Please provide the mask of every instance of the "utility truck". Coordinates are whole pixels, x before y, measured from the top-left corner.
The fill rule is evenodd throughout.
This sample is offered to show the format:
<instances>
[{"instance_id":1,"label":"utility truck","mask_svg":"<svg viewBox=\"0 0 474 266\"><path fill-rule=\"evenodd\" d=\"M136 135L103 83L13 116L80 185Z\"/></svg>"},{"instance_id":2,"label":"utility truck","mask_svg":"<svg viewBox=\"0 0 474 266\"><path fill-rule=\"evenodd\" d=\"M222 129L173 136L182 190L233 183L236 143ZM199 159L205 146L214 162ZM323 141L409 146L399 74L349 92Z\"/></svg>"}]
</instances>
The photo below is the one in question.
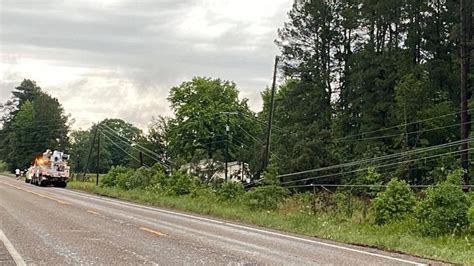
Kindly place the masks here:
<instances>
[{"instance_id":1,"label":"utility truck","mask_svg":"<svg viewBox=\"0 0 474 266\"><path fill-rule=\"evenodd\" d=\"M70 176L70 168L67 163L70 157L69 155L59 151L52 151L48 148L43 154L36 157L27 172L25 182L40 186L55 185L53 186L63 187L63 188L67 186L67 182Z\"/></svg>"}]
</instances>

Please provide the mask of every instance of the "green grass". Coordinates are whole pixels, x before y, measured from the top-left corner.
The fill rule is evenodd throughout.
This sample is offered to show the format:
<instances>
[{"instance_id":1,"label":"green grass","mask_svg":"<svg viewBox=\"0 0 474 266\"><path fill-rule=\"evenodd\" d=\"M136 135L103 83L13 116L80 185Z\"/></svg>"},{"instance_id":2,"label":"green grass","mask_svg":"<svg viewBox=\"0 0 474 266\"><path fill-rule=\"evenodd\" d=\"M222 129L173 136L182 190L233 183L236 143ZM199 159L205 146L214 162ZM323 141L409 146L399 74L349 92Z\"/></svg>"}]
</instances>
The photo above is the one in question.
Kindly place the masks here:
<instances>
[{"instance_id":1,"label":"green grass","mask_svg":"<svg viewBox=\"0 0 474 266\"><path fill-rule=\"evenodd\" d=\"M16 175L8 171L2 171L4 172L0 172L0 175L11 177L16 177ZM25 179L22 177L20 177L20 179Z\"/></svg>"},{"instance_id":2,"label":"green grass","mask_svg":"<svg viewBox=\"0 0 474 266\"><path fill-rule=\"evenodd\" d=\"M385 250L405 253L423 257L457 263L470 264L474 265L474 239L472 234L460 236L426 237L415 231L416 223L412 218L400 223L378 226L372 224L368 219L358 212L348 218L333 211L323 211L313 214L308 210L294 208L297 204L289 204L275 211L255 211L238 202L231 203L217 200L212 197L170 196L153 193L143 190L125 190L117 188L96 187L93 182L83 182L71 181L68 186L71 188L145 204L150 205L175 209L222 218L279 230L355 244L380 248Z\"/></svg>"}]
</instances>

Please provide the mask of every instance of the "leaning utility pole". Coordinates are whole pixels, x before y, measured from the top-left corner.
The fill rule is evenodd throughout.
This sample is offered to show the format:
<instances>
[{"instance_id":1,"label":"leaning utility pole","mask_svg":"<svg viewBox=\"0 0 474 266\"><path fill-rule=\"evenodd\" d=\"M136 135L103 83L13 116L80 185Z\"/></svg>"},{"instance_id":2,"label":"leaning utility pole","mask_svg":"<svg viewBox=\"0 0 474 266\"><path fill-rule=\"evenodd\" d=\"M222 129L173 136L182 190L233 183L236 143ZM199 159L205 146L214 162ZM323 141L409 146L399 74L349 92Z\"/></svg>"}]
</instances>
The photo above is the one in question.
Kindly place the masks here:
<instances>
[{"instance_id":1,"label":"leaning utility pole","mask_svg":"<svg viewBox=\"0 0 474 266\"><path fill-rule=\"evenodd\" d=\"M96 171L96 186L98 186L99 182L99 176L100 160L100 132L98 132L97 139L97 154Z\"/></svg>"},{"instance_id":2,"label":"leaning utility pole","mask_svg":"<svg viewBox=\"0 0 474 266\"><path fill-rule=\"evenodd\" d=\"M225 145L226 143L225 160L225 181L229 180L228 179L228 169L229 145L229 133L230 129L229 122L229 115L227 112L227 117L226 126L225 131L226 129L226 135L225 133L226 138Z\"/></svg>"},{"instance_id":3,"label":"leaning utility pole","mask_svg":"<svg viewBox=\"0 0 474 266\"><path fill-rule=\"evenodd\" d=\"M460 54L461 58L461 129L461 140L464 141L461 145L461 166L464 170L464 183L466 186L470 184L468 169L469 169L469 155L468 153L469 145L467 141L470 129L470 117L468 107L468 101L470 97L469 71L470 65L470 55L471 49L470 45L471 37L472 4L472 0L460 0L461 32Z\"/></svg>"},{"instance_id":4,"label":"leaning utility pole","mask_svg":"<svg viewBox=\"0 0 474 266\"><path fill-rule=\"evenodd\" d=\"M270 158L270 153L271 135L271 131L273 120L273 112L274 98L276 86L276 80L277 70L279 59L278 55L277 57L276 55L275 59L273 77L271 92L271 96L269 106L269 110L268 123L267 128L266 143L263 161L262 170L266 170L265 169L268 165Z\"/></svg>"},{"instance_id":5,"label":"leaning utility pole","mask_svg":"<svg viewBox=\"0 0 474 266\"><path fill-rule=\"evenodd\" d=\"M93 150L93 146L95 142L96 137L98 128L98 125L95 125L95 129L94 131L93 138L91 140L90 148L86 162L83 175L83 180L85 180L91 156Z\"/></svg>"}]
</instances>

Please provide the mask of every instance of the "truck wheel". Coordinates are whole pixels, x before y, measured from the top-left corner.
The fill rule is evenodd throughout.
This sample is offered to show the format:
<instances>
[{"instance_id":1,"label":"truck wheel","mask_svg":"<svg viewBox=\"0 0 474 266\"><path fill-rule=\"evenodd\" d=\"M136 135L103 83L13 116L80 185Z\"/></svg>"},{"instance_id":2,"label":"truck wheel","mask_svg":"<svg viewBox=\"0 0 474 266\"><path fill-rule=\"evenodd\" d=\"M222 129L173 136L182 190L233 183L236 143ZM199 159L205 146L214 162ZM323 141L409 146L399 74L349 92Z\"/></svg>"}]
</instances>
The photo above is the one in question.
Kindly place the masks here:
<instances>
[{"instance_id":1,"label":"truck wheel","mask_svg":"<svg viewBox=\"0 0 474 266\"><path fill-rule=\"evenodd\" d=\"M66 182L62 181L64 182L59 182L57 185L59 186L57 187L64 188L67 186L67 182Z\"/></svg>"}]
</instances>

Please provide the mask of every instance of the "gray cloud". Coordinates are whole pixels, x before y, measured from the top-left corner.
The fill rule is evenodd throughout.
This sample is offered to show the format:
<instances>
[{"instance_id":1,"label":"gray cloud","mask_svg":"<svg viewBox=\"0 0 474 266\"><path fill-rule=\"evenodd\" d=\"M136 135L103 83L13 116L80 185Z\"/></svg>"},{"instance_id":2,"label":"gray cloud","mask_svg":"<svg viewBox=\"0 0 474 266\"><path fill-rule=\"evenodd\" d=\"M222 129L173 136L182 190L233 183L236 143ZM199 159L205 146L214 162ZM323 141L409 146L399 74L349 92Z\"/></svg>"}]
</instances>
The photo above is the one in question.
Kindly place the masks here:
<instances>
[{"instance_id":1,"label":"gray cloud","mask_svg":"<svg viewBox=\"0 0 474 266\"><path fill-rule=\"evenodd\" d=\"M279 52L273 43L277 29L286 19L286 13L293 0L266 1L255 5L248 1L163 0L155 1L106 0L100 3L85 0L77 1L52 0L48 1L16 1L0 0L0 77L0 102L8 99L9 91L24 78L33 78L44 88L59 99L81 127L105 117L118 117L144 127L151 117L161 114L170 115L167 98L169 88L198 75L216 77L235 81L239 87L242 97L248 97L253 110L259 110L261 103L259 92L270 83L274 55ZM226 7L223 2L229 3L230 8L241 7L242 18Z\"/></svg>"}]
</instances>

